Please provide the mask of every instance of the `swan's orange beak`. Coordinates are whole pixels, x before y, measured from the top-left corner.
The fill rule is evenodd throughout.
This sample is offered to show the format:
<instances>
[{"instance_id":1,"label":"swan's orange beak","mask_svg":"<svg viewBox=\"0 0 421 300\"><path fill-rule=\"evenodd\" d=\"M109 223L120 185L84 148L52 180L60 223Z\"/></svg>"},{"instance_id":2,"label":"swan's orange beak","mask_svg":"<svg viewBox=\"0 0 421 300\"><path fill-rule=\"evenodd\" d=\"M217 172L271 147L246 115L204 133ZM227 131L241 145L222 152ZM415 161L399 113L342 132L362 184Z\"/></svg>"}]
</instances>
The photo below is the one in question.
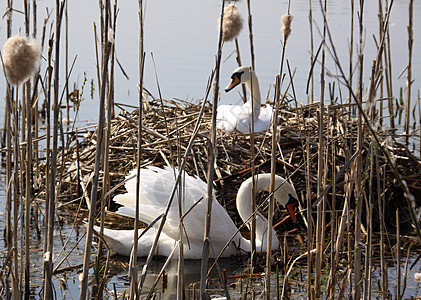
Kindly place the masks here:
<instances>
[{"instance_id":1,"label":"swan's orange beak","mask_svg":"<svg viewBox=\"0 0 421 300\"><path fill-rule=\"evenodd\" d=\"M295 211L295 203L289 203L291 204L287 204L286 207L294 223L298 222L297 221Z\"/></svg>"},{"instance_id":2,"label":"swan's orange beak","mask_svg":"<svg viewBox=\"0 0 421 300\"><path fill-rule=\"evenodd\" d=\"M228 86L225 88L225 92L229 92L231 90L236 86L239 84L240 84L240 77L235 75L235 73L232 77L232 79Z\"/></svg>"}]
</instances>

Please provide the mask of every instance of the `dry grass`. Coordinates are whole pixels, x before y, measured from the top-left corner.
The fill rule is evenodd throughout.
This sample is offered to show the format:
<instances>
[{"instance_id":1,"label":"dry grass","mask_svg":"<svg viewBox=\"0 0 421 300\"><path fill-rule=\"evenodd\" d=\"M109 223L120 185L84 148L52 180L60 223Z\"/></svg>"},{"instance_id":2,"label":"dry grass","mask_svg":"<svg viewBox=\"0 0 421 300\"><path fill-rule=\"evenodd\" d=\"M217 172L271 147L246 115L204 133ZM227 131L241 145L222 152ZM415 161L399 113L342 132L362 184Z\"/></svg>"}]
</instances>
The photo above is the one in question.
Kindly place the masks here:
<instances>
[{"instance_id":1,"label":"dry grass","mask_svg":"<svg viewBox=\"0 0 421 300\"><path fill-rule=\"evenodd\" d=\"M152 100L144 104L143 145L141 160L141 167L149 165L162 166L175 166L179 164L180 157L193 131L200 106L182 101L165 101L164 107L157 101ZM309 180L312 187L317 187L317 104L306 105L301 107L291 107L284 104L280 112L277 163L277 173L290 178L299 194L306 193L306 173L307 163L310 171ZM251 173L250 167L251 163L250 136L237 133L227 134L219 130L217 140L218 154L215 172L216 176L215 185L220 199L235 216L233 203L237 188ZM121 112L111 123L111 131L109 160L111 187L121 185L113 194L125 192L121 183L129 170L135 168L137 137L137 109L132 112ZM59 200L66 201L80 198L82 190L87 190L92 172L96 145L96 132L87 132L83 140L66 150L63 158L59 156L58 160L65 164L56 171L63 176ZM336 155L327 157L327 167L330 171L334 162L337 172L348 162L353 153L349 153L350 145L357 143L352 133L356 131L356 121L349 113L347 106L339 105L329 105L327 111L325 135L329 139L328 147L334 146ZM403 144L396 141L391 132L384 132L379 134L384 138L385 144L394 157L402 175L415 195L421 193L421 172L417 172L421 167L419 160L410 153ZM395 184L393 175L387 167L385 159L379 154L379 164L385 175L385 181L381 178L381 185L384 189L387 202L386 212L391 212L385 216L389 229L393 228L396 207L401 212L404 220L402 229L411 229L411 223L405 204L398 200L402 197L400 189ZM208 151L207 146L207 138L210 128L210 111L207 109L197 138L187 159L185 168L187 172L206 180L206 172ZM255 134L255 156L254 163L258 172L270 172L271 146L271 132ZM344 200L346 182L343 175L336 179L336 196L337 207L342 207ZM373 159L371 139L367 132L363 148L363 162L365 166ZM311 191L313 204L316 200L315 190ZM305 140L309 140L308 161ZM361 185L369 186L366 179ZM331 189L326 194L331 198ZM100 187L98 191L101 196L102 192ZM372 195L377 195L375 188ZM84 188L78 186L79 181ZM377 177L370 179L376 181ZM103 176L101 172L100 182Z\"/></svg>"}]
</instances>

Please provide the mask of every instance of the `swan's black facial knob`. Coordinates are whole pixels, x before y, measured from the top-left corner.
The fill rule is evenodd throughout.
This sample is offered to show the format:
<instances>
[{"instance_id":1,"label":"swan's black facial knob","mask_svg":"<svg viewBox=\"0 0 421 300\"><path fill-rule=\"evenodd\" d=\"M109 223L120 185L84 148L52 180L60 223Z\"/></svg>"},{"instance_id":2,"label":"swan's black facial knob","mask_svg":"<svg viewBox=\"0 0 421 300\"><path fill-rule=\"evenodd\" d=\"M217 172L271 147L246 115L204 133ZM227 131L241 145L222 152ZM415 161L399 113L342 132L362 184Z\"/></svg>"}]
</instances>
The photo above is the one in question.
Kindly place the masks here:
<instances>
[{"instance_id":1,"label":"swan's black facial knob","mask_svg":"<svg viewBox=\"0 0 421 300\"><path fill-rule=\"evenodd\" d=\"M241 83L241 75L245 72L236 72L238 73L233 73L231 77L231 81L227 87L225 88L225 92L228 92Z\"/></svg>"}]
</instances>

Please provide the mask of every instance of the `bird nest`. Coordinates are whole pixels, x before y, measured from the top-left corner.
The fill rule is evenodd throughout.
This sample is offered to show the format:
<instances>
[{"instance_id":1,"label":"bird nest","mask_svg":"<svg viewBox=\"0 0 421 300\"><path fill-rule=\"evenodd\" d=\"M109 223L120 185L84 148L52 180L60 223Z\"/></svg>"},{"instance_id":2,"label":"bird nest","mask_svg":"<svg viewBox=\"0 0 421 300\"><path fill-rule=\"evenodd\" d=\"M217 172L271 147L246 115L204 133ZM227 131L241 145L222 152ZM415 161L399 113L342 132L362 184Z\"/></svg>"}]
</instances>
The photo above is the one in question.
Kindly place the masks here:
<instances>
[{"instance_id":1,"label":"bird nest","mask_svg":"<svg viewBox=\"0 0 421 300\"><path fill-rule=\"evenodd\" d=\"M276 173L290 180L294 185L305 209L307 202L316 203L319 181L323 190L327 187L325 197L328 209L332 208L334 200L336 209L342 209L346 197L350 198L351 208L355 205L355 186L358 177L365 202L371 197L374 226L379 226L378 198L385 202L385 223L393 227L396 209L400 210L403 227L411 231L412 225L406 202L402 201L402 193L383 155L375 144L369 131L365 129L361 152L363 172L360 178L354 173L356 160L351 159L357 148L357 120L352 114L350 107L342 105L329 105L325 111L323 129L319 123L319 108L318 103L294 107L285 102L279 110L276 152ZM207 182L207 175L211 129L211 108L205 104L198 133L195 137L190 151L186 153L186 148L193 134L202 106L178 100L168 101L144 101L143 108L141 149L138 148L139 109L129 112L122 108L122 112L112 120L105 130L108 144L103 146L106 160L102 162L98 188L98 200L107 202L109 211L116 210L116 205L110 199L116 194L125 192L123 182L126 174L136 166L136 156L140 155L141 166L179 166L182 160L186 160L185 169L189 174L197 176ZM217 154L214 173L214 182L217 198L236 222L240 222L235 207L235 194L241 182L255 173L270 172L272 153L272 131L252 134L228 133L217 130L216 149ZM65 151L60 152L58 171L61 177L58 197L63 202L76 201L89 197L97 143L97 131L86 131L82 139L80 130L74 137L70 147ZM421 198L421 178L420 161L388 132L376 132L382 140L383 145L394 159L395 164L417 200ZM291 221L281 222L284 215L277 209L274 221L282 223L276 229L280 232L293 228ZM324 140L321 146L319 138L321 128ZM321 160L325 167L321 170L317 169ZM321 152L324 159L318 159Z\"/></svg>"}]
</instances>

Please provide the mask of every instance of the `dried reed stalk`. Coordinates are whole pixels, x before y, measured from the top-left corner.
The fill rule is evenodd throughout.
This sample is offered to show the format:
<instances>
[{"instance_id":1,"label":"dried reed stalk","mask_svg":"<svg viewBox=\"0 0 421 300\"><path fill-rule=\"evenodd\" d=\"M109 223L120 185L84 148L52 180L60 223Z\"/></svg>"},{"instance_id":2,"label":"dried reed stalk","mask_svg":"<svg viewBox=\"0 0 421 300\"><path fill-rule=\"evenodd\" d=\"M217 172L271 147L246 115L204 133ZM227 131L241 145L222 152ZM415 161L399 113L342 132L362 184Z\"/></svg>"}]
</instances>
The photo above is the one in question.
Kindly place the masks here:
<instances>
[{"instance_id":1,"label":"dried reed stalk","mask_svg":"<svg viewBox=\"0 0 421 300\"><path fill-rule=\"evenodd\" d=\"M23 93L24 95L22 102L24 102L24 110L26 107L26 116L22 113L22 117L26 117L26 136L27 136L26 142L25 181L25 211L23 212L25 216L25 238L24 246L25 244L24 259L24 280L25 294L29 295L30 289L30 225L30 205L32 198L32 185L31 183L32 167L32 100L30 94L32 88L29 80L24 84L27 94ZM24 1L24 6L25 24L26 36L30 36L29 29L29 3L25 0ZM25 131L25 126L22 126L22 131ZM23 152L21 156L24 156ZM22 122L24 124L23 119Z\"/></svg>"},{"instance_id":2,"label":"dried reed stalk","mask_svg":"<svg viewBox=\"0 0 421 300\"><path fill-rule=\"evenodd\" d=\"M248 16L248 21L249 35L250 49L251 65L253 70L255 71L255 56L254 51L253 34L252 27L253 27L252 23L252 19L251 8L250 0L247 0Z\"/></svg>"},{"instance_id":3,"label":"dried reed stalk","mask_svg":"<svg viewBox=\"0 0 421 300\"><path fill-rule=\"evenodd\" d=\"M336 280L335 276L337 268L337 264L335 260L335 241L337 237L336 227L337 228L336 203L336 181L334 180L332 185L331 218L330 222L331 224L331 229L330 240L331 244L330 251L330 265L331 267L329 275L328 286L327 285L328 291L329 299L335 299L335 287ZM336 119L329 109L329 116L333 115L333 119L330 132L330 136L332 137L331 147L332 159L332 167L331 169L333 179L336 177L336 142L334 138L334 134L333 130L337 127Z\"/></svg>"},{"instance_id":4,"label":"dried reed stalk","mask_svg":"<svg viewBox=\"0 0 421 300\"><path fill-rule=\"evenodd\" d=\"M67 2L66 1L65 6L64 14L65 16L64 20L65 22L65 75L69 74L69 64L68 35L68 15ZM66 92L66 114L67 120L66 125L69 125L71 121L70 120L70 96L69 87L67 83L65 88Z\"/></svg>"},{"instance_id":5,"label":"dried reed stalk","mask_svg":"<svg viewBox=\"0 0 421 300\"><path fill-rule=\"evenodd\" d=\"M103 234L104 224L106 215L105 212L105 208L109 206L110 198L103 195L108 193L110 189L109 162L109 156L110 148L109 150L111 130L111 121L113 117L114 107L114 73L115 51L115 43L111 43L110 56L109 78L107 88L107 116L103 152L104 152L103 163L104 177L102 181L103 189L100 204L101 202L100 233L101 237ZM110 24L110 29L106 32L101 33L103 34L107 34L109 39L115 42L115 37L117 18L117 0L114 0L113 13L109 16ZM108 250L107 255L106 263L103 269L104 278L108 272L109 252ZM97 259L99 259L102 255L102 239L99 239ZM97 293L98 295L102 295L106 284L106 280L103 280ZM111 14L111 7L106 13ZM100 270L95 270L95 272L100 272Z\"/></svg>"},{"instance_id":6,"label":"dried reed stalk","mask_svg":"<svg viewBox=\"0 0 421 300\"><path fill-rule=\"evenodd\" d=\"M372 229L373 225L372 220L372 200L373 196L374 166L374 156L375 148L374 143L370 144L368 162L366 165L369 168L365 172L366 175L369 174L368 183L368 195L364 196L366 211L366 236L365 259L364 270L363 293L363 299L368 299L369 295L371 295L371 287L372 283L371 279L372 265L372 244L373 234Z\"/></svg>"},{"instance_id":7,"label":"dried reed stalk","mask_svg":"<svg viewBox=\"0 0 421 300\"><path fill-rule=\"evenodd\" d=\"M314 65L314 44L313 25L313 11L312 7L311 0L309 0L309 18L310 38L310 67ZM310 81L310 92L308 96L307 97L307 104L312 103L313 103L314 99L314 78L315 77L311 76Z\"/></svg>"},{"instance_id":8,"label":"dried reed stalk","mask_svg":"<svg viewBox=\"0 0 421 300\"><path fill-rule=\"evenodd\" d=\"M137 169L136 186L136 193L135 216L133 241L134 241L129 272L131 278L130 283L130 292L131 298L135 299L139 298L141 287L138 287L137 257L138 245L139 212L140 208L139 204L140 190L140 170L142 147L143 142L142 138L143 122L143 87L144 65L145 61L144 44L144 37L143 28L144 24L143 22L144 18L143 13L143 0L138 0L139 14L139 83L138 106L139 113L138 122L138 139L137 148L136 165Z\"/></svg>"},{"instance_id":9,"label":"dried reed stalk","mask_svg":"<svg viewBox=\"0 0 421 300\"><path fill-rule=\"evenodd\" d=\"M401 251L400 246L401 248L400 241L400 225L399 212L397 208L396 213L396 246L395 244L396 250L396 300L402 299L401 298Z\"/></svg>"},{"instance_id":10,"label":"dried reed stalk","mask_svg":"<svg viewBox=\"0 0 421 300\"><path fill-rule=\"evenodd\" d=\"M277 128L278 110L280 98L281 78L281 74L276 77L274 100L275 106L274 104L273 120L272 129L275 134L272 135L271 163L271 179L269 192L270 194L269 200L268 219L268 227L269 231L273 226L273 216L275 207L275 201L274 197L275 185L276 161L277 140L278 130ZM266 269L265 288L265 299L271 299L271 277L272 255L272 234L268 234L267 237ZM285 42L283 48L285 50Z\"/></svg>"},{"instance_id":11,"label":"dried reed stalk","mask_svg":"<svg viewBox=\"0 0 421 300\"><path fill-rule=\"evenodd\" d=\"M418 111L419 119L418 123L419 122L418 126L419 130L419 156L421 159L421 101L420 92L418 91L417 99L418 107Z\"/></svg>"},{"instance_id":12,"label":"dried reed stalk","mask_svg":"<svg viewBox=\"0 0 421 300\"><path fill-rule=\"evenodd\" d=\"M12 172L13 165L12 160L12 128L11 124L12 114L12 110L13 102L10 84L6 82L6 103L5 107L6 113L5 117L6 121L5 127L6 133L6 199L6 205L5 203L6 217L5 240L8 253L12 253L14 237L13 233L14 231L12 220L12 195L13 191L12 180L13 173ZM15 296L17 292L15 289L16 284L12 284L12 294Z\"/></svg>"},{"instance_id":13,"label":"dried reed stalk","mask_svg":"<svg viewBox=\"0 0 421 300\"><path fill-rule=\"evenodd\" d=\"M379 32L379 36L383 36L383 19L381 11L382 11L382 1L380 0L378 2L378 8L379 6L378 13ZM382 99L384 98L384 89L385 81L383 77L383 75L380 79L379 90L379 98ZM381 127L383 124L383 115L384 105L383 101L380 101L379 106L379 123ZM383 71L383 58L380 62L380 67Z\"/></svg>"},{"instance_id":14,"label":"dried reed stalk","mask_svg":"<svg viewBox=\"0 0 421 300\"><path fill-rule=\"evenodd\" d=\"M351 14L350 27L350 32L349 53L349 79L348 77L349 83L349 87L353 88L353 72L354 68L353 64L354 46L354 10L355 6L354 4L354 0L350 0L351 9L350 16ZM350 90L349 89L348 96L348 103L351 104L352 102L352 95ZM351 114L352 108L352 106L349 106L349 111Z\"/></svg>"},{"instance_id":15,"label":"dried reed stalk","mask_svg":"<svg viewBox=\"0 0 421 300\"><path fill-rule=\"evenodd\" d=\"M307 298L312 299L313 294L311 285L312 263L312 256L310 252L313 248L313 225L312 214L311 195L312 195L310 179L310 150L309 139L310 138L306 137L306 159L305 157L306 165L306 195L307 217L308 222L307 243L307 286L306 284Z\"/></svg>"},{"instance_id":16,"label":"dried reed stalk","mask_svg":"<svg viewBox=\"0 0 421 300\"><path fill-rule=\"evenodd\" d=\"M4 238L7 252L11 256L14 246L14 235L15 229L12 223L12 202L13 184L12 178L13 174L12 170L13 166L12 159L12 126L11 122L13 114L13 91L11 86L6 79L6 85L4 131L3 137L6 139L1 142L6 144L6 176L5 180L6 184L6 189L5 210L6 214L5 221L6 221ZM9 0L7 8L7 36L10 38L12 14L12 1ZM12 278L12 294L13 298L18 298L20 294L19 289L17 289L16 278L17 274L14 269L15 275ZM9 275L6 278L6 296L10 298L10 292L8 287L9 279ZM5 264L11 269L13 268L12 261L9 259ZM0 50L1 65L4 65L3 55ZM15 266L17 263L17 256L13 261ZM7 78L5 70L3 69L4 76Z\"/></svg>"},{"instance_id":17,"label":"dried reed stalk","mask_svg":"<svg viewBox=\"0 0 421 300\"><path fill-rule=\"evenodd\" d=\"M270 192L268 215L267 222L269 231L273 226L273 219L275 200L274 196L275 186L276 160L276 155L278 143L277 141L278 131L278 126L277 119L278 121L279 102L282 102L281 95L281 79L283 75L283 70L287 41L291 31L291 25L292 17L288 8L288 13L281 18L282 23L283 43L280 65L280 72L276 79L274 99L274 107L272 123L272 137L271 160L271 177L269 193ZM272 235L268 233L267 238L266 268L265 291L264 289L265 299L271 299L271 277L272 255ZM254 149L254 126L252 126L252 140L251 141L252 150ZM252 162L254 162L254 153L252 152ZM253 211L256 210L256 206L254 202ZM252 113L252 119L255 116ZM252 121L252 125L254 124L254 119ZM254 165L252 165L252 169L254 170ZM251 95L253 95L253 91L251 91ZM254 194L252 198L256 198ZM254 179L254 174L252 174L252 175ZM254 102L252 98L252 103Z\"/></svg>"},{"instance_id":18,"label":"dried reed stalk","mask_svg":"<svg viewBox=\"0 0 421 300\"><path fill-rule=\"evenodd\" d=\"M12 251L13 255L13 265L12 269L14 272L12 283L13 295L19 297L22 291L19 286L20 281L21 283L18 267L19 267L18 262L18 250L19 248L18 243L19 219L18 215L19 209L19 203L23 204L23 201L19 201L19 192L20 186L19 173L19 169L22 164L22 160L20 159L19 134L19 127L18 123L19 115L19 107L18 109L19 98L18 87L13 89L16 94L13 109L13 176L13 247ZM24 211L21 209L22 213ZM21 263L21 268L23 265ZM23 235L20 236L23 238Z\"/></svg>"},{"instance_id":19,"label":"dried reed stalk","mask_svg":"<svg viewBox=\"0 0 421 300\"><path fill-rule=\"evenodd\" d=\"M51 173L50 175L51 157L50 153L51 147L51 113L50 115L51 107L51 91L53 76L52 56L53 46L54 42L52 38L49 41L48 54L47 85L44 89L45 99L45 105L46 127L46 150L45 175L45 187L46 191L45 198L45 222L47 226L50 219L50 211L51 213L50 205L54 204L54 200L50 201L51 197L50 197L52 188L51 187ZM48 229L44 236L43 253L47 253L50 248L50 243ZM46 269L51 266L44 261L44 283L46 280Z\"/></svg>"},{"instance_id":20,"label":"dried reed stalk","mask_svg":"<svg viewBox=\"0 0 421 300\"><path fill-rule=\"evenodd\" d=\"M98 139L95 152L95 159L94 176L92 182L92 186L90 198L90 205L85 248L84 259L80 291L80 299L86 299L87 292L88 276L89 265L91 253L94 220L96 215L96 206L98 194L99 174L101 167L101 159L103 156L102 146L103 147L104 124L105 120L105 102L108 71L108 65L111 49L111 43L108 39L109 19L109 0L106 0L105 5L105 11L106 9L104 31L108 34L104 34L104 41L102 65L101 76L100 96L99 107L98 125L97 129L98 135Z\"/></svg>"},{"instance_id":21,"label":"dried reed stalk","mask_svg":"<svg viewBox=\"0 0 421 300\"><path fill-rule=\"evenodd\" d=\"M323 46L322 52L320 82L320 93L321 91L318 113L318 172L317 176L318 180L317 187L317 196L319 197L324 188L324 169L325 163L324 158L325 154L324 127L324 121L325 109L324 105L325 81L325 49ZM322 205L317 205L316 241L315 271L315 297L320 299L321 291L321 269L323 257L324 223L325 210L326 204L324 196L323 198ZM323 35L323 40L326 41L326 32L327 22L324 18ZM324 15L326 15L327 7L327 0L325 0L323 6L320 2Z\"/></svg>"},{"instance_id":22,"label":"dried reed stalk","mask_svg":"<svg viewBox=\"0 0 421 300\"><path fill-rule=\"evenodd\" d=\"M384 65L386 82L388 98L388 106L390 121L390 127L395 128L394 104L393 101L394 97L393 92L392 67L391 51L390 42L390 37L388 24L387 24L389 16L389 12L387 12L383 20L383 24L382 35L385 36L386 42L385 46ZM380 15L383 15L383 11L381 6L381 2L379 0L379 9ZM394 1L391 0L389 7L391 7ZM386 5L388 4L386 0Z\"/></svg>"},{"instance_id":23,"label":"dried reed stalk","mask_svg":"<svg viewBox=\"0 0 421 300\"><path fill-rule=\"evenodd\" d=\"M252 212L256 211L256 193L255 170L255 143L254 122L255 124L254 115L254 111L253 86L252 82L253 78L251 75L251 89L250 93L251 101L251 108L252 112L251 116L250 149L251 158L250 162L252 182L251 201ZM254 274L254 268L256 265L257 255L256 250L256 216L257 215L253 214L250 223L250 241L251 245L250 268L250 274ZM249 69L250 73L251 73L251 68Z\"/></svg>"},{"instance_id":24,"label":"dried reed stalk","mask_svg":"<svg viewBox=\"0 0 421 300\"><path fill-rule=\"evenodd\" d=\"M218 47L215 66L215 79L213 89L212 117L211 128L211 133L208 153L209 153L208 159L207 180L208 185L207 185L206 208L205 222L203 246L201 265L200 288L200 298L206 297L206 286L207 282L206 277L208 270L208 261L211 244L209 238L210 232L212 208L213 194L213 188L214 168L216 160L216 119L219 94L219 88L220 68L222 52L223 40L222 27L224 15L225 0L223 0L221 12L218 42Z\"/></svg>"},{"instance_id":25,"label":"dried reed stalk","mask_svg":"<svg viewBox=\"0 0 421 300\"><path fill-rule=\"evenodd\" d=\"M44 253L44 299L52 299L53 295L52 276L52 264L53 248L54 230L55 208L56 190L55 192L56 182L56 171L54 167L51 169L49 185L50 184L49 196L47 227L47 238L46 250ZM56 7L55 48L54 71L54 84L53 127L53 144L51 156L51 166L57 166L58 137L59 99L59 94L58 90L59 86L59 73L60 51L60 32L64 6L65 1L61 2L56 0Z\"/></svg>"},{"instance_id":26,"label":"dried reed stalk","mask_svg":"<svg viewBox=\"0 0 421 300\"><path fill-rule=\"evenodd\" d=\"M361 155L358 155L356 163L356 171L354 177L356 181L355 188L355 197L356 201L355 216L355 232L354 249L355 253L354 258L354 294L356 299L360 299L362 294L361 249L361 235L362 217L363 189L362 172L363 168ZM360 6L360 12L358 16L359 33L358 56L358 92L356 101L362 105L363 100L363 87L364 57L363 46L364 48L364 26L363 22L364 10L364 0L359 2ZM358 114L358 120L357 143L357 149L361 154L363 141L362 112L359 105Z\"/></svg>"},{"instance_id":27,"label":"dried reed stalk","mask_svg":"<svg viewBox=\"0 0 421 300\"><path fill-rule=\"evenodd\" d=\"M405 119L404 128L406 136L405 140L407 146L409 145L410 127L410 122L411 100L411 89L413 81L412 80L412 61L413 41L414 43L413 34L413 0L410 0L409 5L409 24L407 28L408 32L408 59L406 85L405 89L406 93L405 106Z\"/></svg>"}]
</instances>

